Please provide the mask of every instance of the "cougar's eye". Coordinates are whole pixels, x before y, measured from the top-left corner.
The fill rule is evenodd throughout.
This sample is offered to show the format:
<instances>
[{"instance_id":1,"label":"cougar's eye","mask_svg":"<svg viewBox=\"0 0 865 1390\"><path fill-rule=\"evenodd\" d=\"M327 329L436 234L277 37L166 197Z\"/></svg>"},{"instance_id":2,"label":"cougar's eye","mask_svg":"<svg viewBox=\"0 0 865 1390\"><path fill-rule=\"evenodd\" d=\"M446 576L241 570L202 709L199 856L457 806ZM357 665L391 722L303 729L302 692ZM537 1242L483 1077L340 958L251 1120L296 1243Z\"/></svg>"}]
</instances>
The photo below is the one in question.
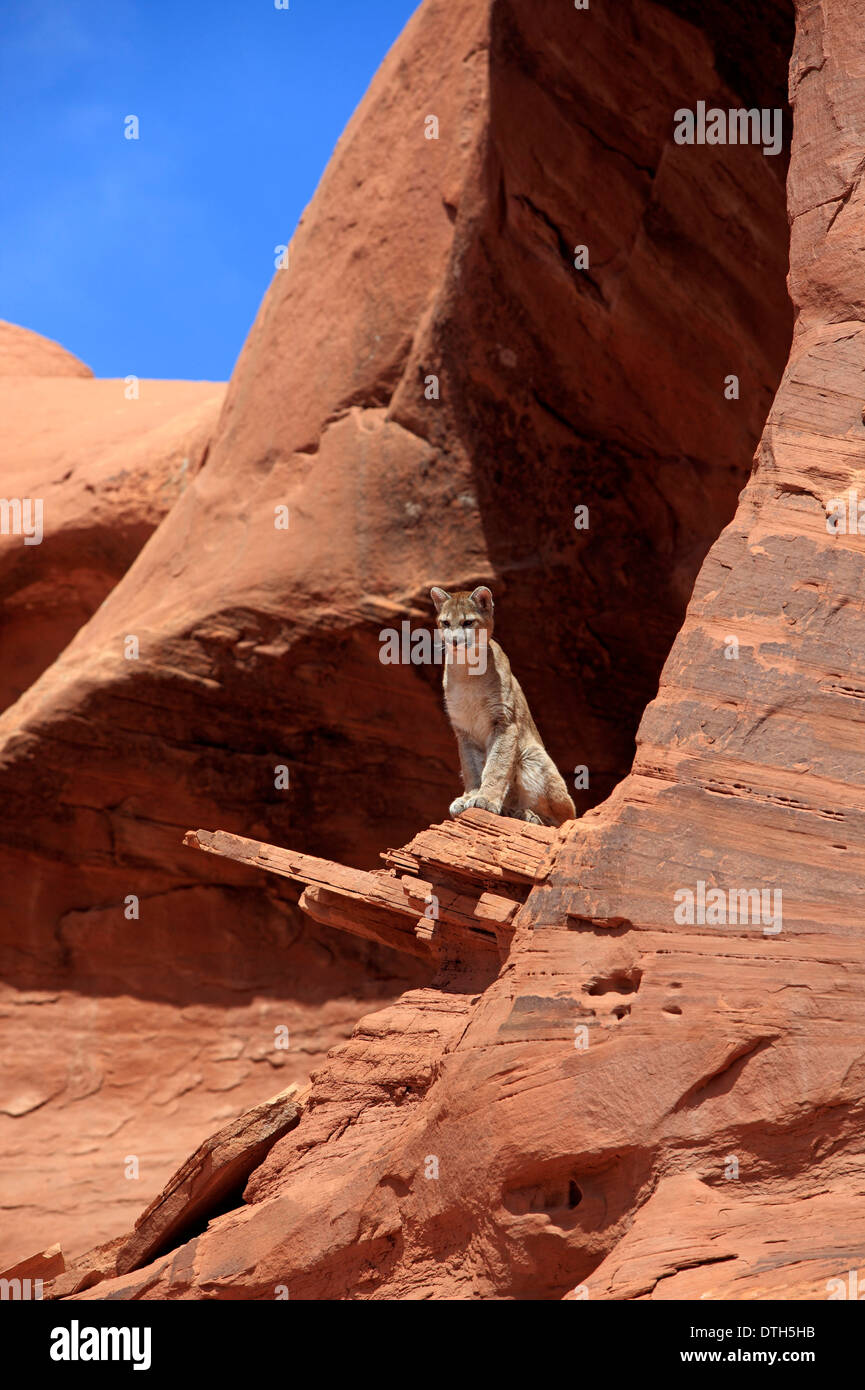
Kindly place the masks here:
<instances>
[{"instance_id":1,"label":"cougar's eye","mask_svg":"<svg viewBox=\"0 0 865 1390\"><path fill-rule=\"evenodd\" d=\"M441 624L443 628L450 628L450 624L449 620L442 620Z\"/></svg>"}]
</instances>

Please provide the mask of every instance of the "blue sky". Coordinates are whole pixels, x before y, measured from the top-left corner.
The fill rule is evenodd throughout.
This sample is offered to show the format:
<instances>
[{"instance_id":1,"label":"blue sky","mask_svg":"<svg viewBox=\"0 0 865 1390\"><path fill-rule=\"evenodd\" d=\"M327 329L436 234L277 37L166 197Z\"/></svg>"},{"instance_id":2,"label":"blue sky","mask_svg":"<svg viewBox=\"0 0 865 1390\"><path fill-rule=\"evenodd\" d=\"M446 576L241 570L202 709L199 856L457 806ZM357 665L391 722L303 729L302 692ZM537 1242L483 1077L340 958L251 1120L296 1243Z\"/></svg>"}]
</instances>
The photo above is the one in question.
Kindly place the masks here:
<instances>
[{"instance_id":1,"label":"blue sky","mask_svg":"<svg viewBox=\"0 0 865 1390\"><path fill-rule=\"evenodd\" d=\"M275 10L274 0L0 0L0 316L56 339L90 365L98 376L227 380L274 270L274 246L288 242L340 135L386 52L416 8L419 0L290 0L290 10ZM133 113L141 121L138 141L124 139L124 118Z\"/></svg>"}]
</instances>

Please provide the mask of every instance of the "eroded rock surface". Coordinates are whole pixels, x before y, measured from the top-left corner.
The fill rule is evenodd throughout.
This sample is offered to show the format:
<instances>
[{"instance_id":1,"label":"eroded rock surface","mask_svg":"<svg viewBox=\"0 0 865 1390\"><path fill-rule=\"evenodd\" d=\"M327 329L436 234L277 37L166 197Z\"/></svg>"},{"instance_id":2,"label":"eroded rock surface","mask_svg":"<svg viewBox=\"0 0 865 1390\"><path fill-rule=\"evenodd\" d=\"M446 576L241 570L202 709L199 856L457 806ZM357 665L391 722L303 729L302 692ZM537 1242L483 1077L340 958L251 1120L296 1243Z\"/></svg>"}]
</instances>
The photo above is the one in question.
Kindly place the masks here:
<instances>
[{"instance_id":1,"label":"eroded rock surface","mask_svg":"<svg viewBox=\"0 0 865 1390\"><path fill-rule=\"evenodd\" d=\"M103 471L57 478L75 524L37 549L67 567L109 549L99 573L73 576L64 622L90 620L0 721L0 969L10 991L5 1024L14 1036L37 1034L42 999L64 999L67 1053L98 1073L79 1103L78 1063L22 1061L0 1132L9 1152L39 1152L47 1166L22 1174L9 1255L57 1234L57 1212L40 1209L44 1179L77 1231L77 1211L102 1197L100 1238L112 1236L218 1117L191 1057L208 1053L226 1018L251 1018L261 998L291 1018L341 999L338 1041L368 1001L429 982L429 970L303 921L291 891L181 849L183 831L201 824L361 867L443 815L459 784L455 746L443 716L436 669L379 662L382 628L429 622L428 585L493 584L500 634L559 767L587 766L591 785L576 792L581 811L603 798L630 765L635 732L708 546L733 511L790 342L782 157L774 163L753 148L681 147L672 142L672 111L684 101L782 101L788 9L771 6L757 61L737 67L728 57L749 24L640 0L581 13L547 0L526 7L511 0L426 1L386 59L339 145L261 307L236 369L203 467L178 475L173 442L139 434L130 478L106 447ZM155 1038L146 1058L157 1095L176 1071L191 1078L176 1117L147 1128L148 1193L130 1193L123 1176L132 1093L113 1130L97 1031L110 1016L131 1043L137 1028ZM50 612L43 640L32 642L40 582L18 546L8 641L11 698L32 679L59 631ZM292 1080L327 1050L313 1024L296 1036ZM253 1068L230 1076L240 1108L264 1098ZM173 1018L214 1010L178 1054ZM75 1140L58 1183L51 1148L73 1119ZM170 509L122 579L119 575L164 502ZM93 536L81 498L110 523ZM589 530L575 530L575 506L589 507ZM122 1043L116 1056L139 1075L142 1068ZM723 395L730 372L741 382L737 401ZM590 267L574 269L577 246L590 248ZM289 530L275 527L276 508L288 508ZM260 1047L254 1027L242 1055Z\"/></svg>"},{"instance_id":2,"label":"eroded rock surface","mask_svg":"<svg viewBox=\"0 0 865 1390\"><path fill-rule=\"evenodd\" d=\"M180 1244L196 1225L215 1215L219 1207L244 1186L251 1173L261 1162L274 1143L297 1124L301 1111L296 1099L299 1087L292 1085L283 1092L236 1118L202 1143L177 1171L163 1190L136 1220L134 1232L116 1254L116 1271L125 1274L149 1262L160 1250Z\"/></svg>"},{"instance_id":3,"label":"eroded rock surface","mask_svg":"<svg viewBox=\"0 0 865 1390\"><path fill-rule=\"evenodd\" d=\"M32 512L30 526L18 530L4 521L0 541L0 710L9 706L47 669L128 570L144 545L199 470L216 426L226 387L222 383L96 380L89 369L55 343L10 324L0 323L0 442L3 498L39 504L38 539Z\"/></svg>"},{"instance_id":4,"label":"eroded rock surface","mask_svg":"<svg viewBox=\"0 0 865 1390\"><path fill-rule=\"evenodd\" d=\"M388 59L338 149L242 353L208 462L87 629L0 723L3 790L4 907L19 929L4 958L18 989L50 988L62 972L102 1002L109 986L155 995L181 1018L205 964L216 1004L276 970L275 996L293 991L286 896L254 867L183 850L182 832L199 824L369 871L378 853L442 814L457 774L431 671L378 663L379 628L426 617L426 585L489 580L499 597L499 632L556 758L593 770L582 818L559 831L517 914L504 966L463 946L362 1022L317 1070L304 1115L249 1178L243 1205L151 1265L76 1293L79 1298L293 1298L505 1298L822 1297L862 1248L864 1022L863 538L826 529L833 500L865 479L861 154L865 42L859 5L801 0L790 77L795 133L788 188L795 336L749 481L736 506L789 344L782 169L753 148L672 144L672 112L702 99L728 106L775 100L790 10L638 3L567 14L556 4L474 3L454 12L427 0ZM381 969L381 954L332 933L347 906L330 901L298 949L332 951L335 971ZM756 918L683 920L683 894L757 892ZM88 776L34 796L34 768L67 765L71 737ZM144 909L134 937L123 934L122 900L140 885ZM121 661L121 635L142 631L142 664L131 672ZM291 798L273 793L273 765L291 763ZM591 249L589 274L573 269L573 246ZM590 530L574 533L575 504L590 506ZM428 112L439 114L440 140L422 140ZM275 505L292 511L287 534L272 525ZM45 1111L30 1070L21 1093ZM740 376L739 400L723 396L729 372ZM19 886L24 861L39 892Z\"/></svg>"},{"instance_id":5,"label":"eroded rock surface","mask_svg":"<svg viewBox=\"0 0 865 1390\"><path fill-rule=\"evenodd\" d=\"M861 308L865 31L857 4L800 0L790 79L796 129L788 184L792 231L790 285L798 317L791 355L735 516L708 553L654 699L642 719L633 769L605 802L558 832L544 874L519 910L507 962L492 981L479 980L466 957L363 1023L317 1074L301 1124L273 1148L246 1188L246 1207L174 1254L101 1290L120 1298L273 1297L277 1282L298 1298L635 1298L822 1299L862 1261L865 934L862 923L865 846L863 691L865 548L857 527L826 529L837 499L858 493L865 475L865 336ZM494 17L510 21L514 62L525 49L507 4ZM694 168L711 167L712 155L694 149ZM639 20L660 23L660 10L646 8ZM624 68L622 45L607 60Z\"/></svg>"}]
</instances>

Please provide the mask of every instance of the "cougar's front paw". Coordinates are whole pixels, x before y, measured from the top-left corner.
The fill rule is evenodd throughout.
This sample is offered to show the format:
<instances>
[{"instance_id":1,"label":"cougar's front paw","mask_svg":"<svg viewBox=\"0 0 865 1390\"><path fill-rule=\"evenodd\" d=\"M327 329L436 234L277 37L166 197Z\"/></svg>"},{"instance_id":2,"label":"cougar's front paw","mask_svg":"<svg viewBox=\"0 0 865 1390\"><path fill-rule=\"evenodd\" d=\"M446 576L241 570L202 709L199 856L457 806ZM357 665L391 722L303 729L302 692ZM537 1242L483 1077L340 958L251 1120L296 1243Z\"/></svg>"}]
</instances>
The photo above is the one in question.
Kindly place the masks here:
<instances>
[{"instance_id":1,"label":"cougar's front paw","mask_svg":"<svg viewBox=\"0 0 865 1390\"><path fill-rule=\"evenodd\" d=\"M532 824L543 825L544 823L539 815L530 809L518 810L511 813L512 817L521 821Z\"/></svg>"},{"instance_id":2,"label":"cougar's front paw","mask_svg":"<svg viewBox=\"0 0 865 1390\"><path fill-rule=\"evenodd\" d=\"M479 793L474 793L464 798L465 804L464 809L481 809L496 814L501 814L502 807L501 802L495 803Z\"/></svg>"},{"instance_id":3,"label":"cougar's front paw","mask_svg":"<svg viewBox=\"0 0 865 1390\"><path fill-rule=\"evenodd\" d=\"M474 808L481 809L497 814L501 814L501 805L494 803L477 792L463 795L452 802L449 808L450 815L455 818L462 814L465 810Z\"/></svg>"}]
</instances>

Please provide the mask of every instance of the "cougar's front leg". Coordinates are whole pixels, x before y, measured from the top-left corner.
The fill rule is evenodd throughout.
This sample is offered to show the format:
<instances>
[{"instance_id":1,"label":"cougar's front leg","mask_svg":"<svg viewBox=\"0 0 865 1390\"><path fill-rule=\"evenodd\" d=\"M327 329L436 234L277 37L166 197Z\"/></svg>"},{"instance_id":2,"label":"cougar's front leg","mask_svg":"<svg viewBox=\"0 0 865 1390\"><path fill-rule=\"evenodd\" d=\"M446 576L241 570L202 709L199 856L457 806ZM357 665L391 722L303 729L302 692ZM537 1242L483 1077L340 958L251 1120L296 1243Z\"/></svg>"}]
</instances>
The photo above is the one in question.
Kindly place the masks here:
<instances>
[{"instance_id":1,"label":"cougar's front leg","mask_svg":"<svg viewBox=\"0 0 865 1390\"><path fill-rule=\"evenodd\" d=\"M465 809L474 807L500 814L514 775L517 752L517 728L513 725L509 725L495 733L489 745L480 786L477 792L467 798Z\"/></svg>"},{"instance_id":2,"label":"cougar's front leg","mask_svg":"<svg viewBox=\"0 0 865 1390\"><path fill-rule=\"evenodd\" d=\"M481 782L483 770L483 756L481 750L463 735L457 732L459 755L465 793L450 804L449 812L454 818L467 808L471 796L476 794Z\"/></svg>"}]
</instances>

